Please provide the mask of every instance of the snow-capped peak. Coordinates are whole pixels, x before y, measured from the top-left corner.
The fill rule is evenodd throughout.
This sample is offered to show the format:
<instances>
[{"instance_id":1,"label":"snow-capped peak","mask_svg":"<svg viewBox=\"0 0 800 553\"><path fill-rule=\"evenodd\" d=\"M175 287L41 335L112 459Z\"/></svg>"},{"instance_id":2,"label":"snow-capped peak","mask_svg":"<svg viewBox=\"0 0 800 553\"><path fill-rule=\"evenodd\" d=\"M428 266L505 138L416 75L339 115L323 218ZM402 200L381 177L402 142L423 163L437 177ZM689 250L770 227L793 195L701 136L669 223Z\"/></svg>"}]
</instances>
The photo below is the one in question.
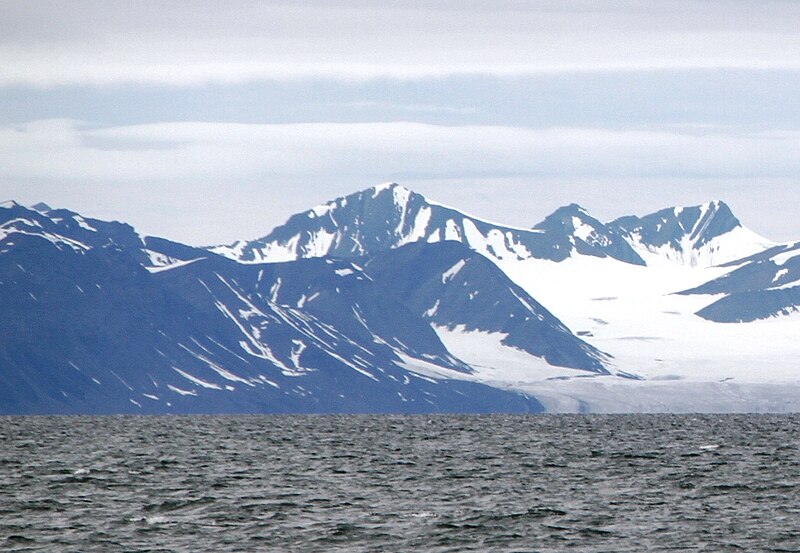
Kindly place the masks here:
<instances>
[{"instance_id":1,"label":"snow-capped peak","mask_svg":"<svg viewBox=\"0 0 800 553\"><path fill-rule=\"evenodd\" d=\"M404 194L410 194L411 191L395 182L385 182L367 189L360 193L364 193L371 192L373 198L374 198L381 193L390 190L394 191L399 190Z\"/></svg>"},{"instance_id":2,"label":"snow-capped peak","mask_svg":"<svg viewBox=\"0 0 800 553\"><path fill-rule=\"evenodd\" d=\"M665 262L693 266L711 266L747 256L762 250L772 243L742 227L725 202L717 200L696 206L668 208L643 217L624 217L608 223L599 222L577 203L561 207L532 229L522 229L490 222L428 199L424 196L394 182L388 182L335 199L293 216L287 222L260 239L209 248L214 252L241 262L282 262L303 258L327 256L350 257L372 254L416 242L458 241L494 260L542 259L559 262L573 256L609 257L629 264L642 265Z\"/></svg>"},{"instance_id":3,"label":"snow-capped peak","mask_svg":"<svg viewBox=\"0 0 800 553\"><path fill-rule=\"evenodd\" d=\"M693 206L668 208L643 217L627 216L614 221L608 224L618 229L642 258L649 264L665 260L691 266L708 267L725 263L746 257L772 246L774 243L742 226L725 201L716 200Z\"/></svg>"},{"instance_id":4,"label":"snow-capped peak","mask_svg":"<svg viewBox=\"0 0 800 553\"><path fill-rule=\"evenodd\" d=\"M242 262L288 261L300 258L326 256L349 257L375 253L415 242L436 242L451 240L462 242L477 251L498 259L522 259L533 257L561 260L574 249L568 245L562 248L543 229L522 229L489 222L433 201L396 183L386 183L336 199L294 216L267 236L244 245L240 243L212 248L214 252Z\"/></svg>"}]
</instances>

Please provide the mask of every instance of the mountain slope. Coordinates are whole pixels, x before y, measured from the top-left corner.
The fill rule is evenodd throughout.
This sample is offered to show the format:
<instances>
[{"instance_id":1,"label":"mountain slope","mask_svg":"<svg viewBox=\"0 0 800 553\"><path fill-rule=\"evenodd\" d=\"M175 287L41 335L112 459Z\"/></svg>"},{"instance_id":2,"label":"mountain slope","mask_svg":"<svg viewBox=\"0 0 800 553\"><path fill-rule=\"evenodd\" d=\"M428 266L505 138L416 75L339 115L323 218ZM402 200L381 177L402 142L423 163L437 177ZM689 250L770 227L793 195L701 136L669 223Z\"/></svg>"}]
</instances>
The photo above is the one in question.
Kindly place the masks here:
<instances>
[{"instance_id":1,"label":"mountain slope","mask_svg":"<svg viewBox=\"0 0 800 553\"><path fill-rule=\"evenodd\" d=\"M60 251L70 250L79 254L85 254L94 249L112 247L125 250L130 257L148 270L156 271L208 256L207 250L177 243L161 238L140 236L130 225L114 221L110 222L84 217L66 209L53 209L41 202L31 209L12 201L0 203L0 254L11 252L18 248L32 243L27 237L37 238L53 244Z\"/></svg>"},{"instance_id":2,"label":"mountain slope","mask_svg":"<svg viewBox=\"0 0 800 553\"><path fill-rule=\"evenodd\" d=\"M698 315L711 321L728 323L747 322L800 312L800 242L774 247L731 265L732 271L716 279L681 293L686 294L725 295L698 311Z\"/></svg>"},{"instance_id":3,"label":"mountain slope","mask_svg":"<svg viewBox=\"0 0 800 553\"><path fill-rule=\"evenodd\" d=\"M747 411L800 409L800 383L797 378L798 244L776 245L746 230L723 203L717 202L602 223L574 204L561 208L530 230L489 223L437 204L396 185L384 185L343 198L298 215L264 239L208 250L139 235L128 225L98 221L40 204L34 211L12 203L0 208L0 378L9 383L0 393L0 410L36 412L328 412L535 411L541 409L575 411Z\"/></svg>"},{"instance_id":4,"label":"mountain slope","mask_svg":"<svg viewBox=\"0 0 800 553\"><path fill-rule=\"evenodd\" d=\"M428 323L385 294L366 273L350 262L315 258L286 264L243 265L201 250L203 257L175 260L199 251L166 241L141 239L130 227L85 220L96 230L63 226L64 213L57 213L57 221L44 221L50 216L15 206L13 214L4 213L0 273L0 375L4 384L0 393L0 413L326 412L536 411L542 408L534 399L464 380L472 370L448 352ZM431 378L409 369L410 365L428 366L459 378Z\"/></svg>"},{"instance_id":5,"label":"mountain slope","mask_svg":"<svg viewBox=\"0 0 800 553\"><path fill-rule=\"evenodd\" d=\"M773 243L743 227L727 205L719 200L697 206L668 208L643 217L627 216L612 221L608 226L624 236L641 257L650 263L659 258L691 266L710 267L746 257L770 247Z\"/></svg>"},{"instance_id":6,"label":"mountain slope","mask_svg":"<svg viewBox=\"0 0 800 553\"><path fill-rule=\"evenodd\" d=\"M565 235L560 215L553 217L533 229L521 229L488 222L436 203L399 185L393 183L372 188L337 199L294 216L261 239L210 248L215 253L244 262L282 261L321 256L354 257L373 254L414 242L460 241L476 251L483 252L498 259L521 259L532 258L560 261L577 252L586 255L615 258L629 262L643 264L641 259L615 231L607 235L604 226L577 207L569 214L563 214L573 226L571 235Z\"/></svg>"},{"instance_id":7,"label":"mountain slope","mask_svg":"<svg viewBox=\"0 0 800 553\"><path fill-rule=\"evenodd\" d=\"M374 256L364 265L367 271L385 291L385 295L396 298L411 310L438 326L452 330L479 331L501 335L503 344L543 359L553 365L581 369L601 374L608 374L604 364L608 357L572 334L558 319L511 281L486 258L470 250L460 243L447 241L436 244L413 244Z\"/></svg>"},{"instance_id":8,"label":"mountain slope","mask_svg":"<svg viewBox=\"0 0 800 553\"><path fill-rule=\"evenodd\" d=\"M576 204L571 204L558 209L533 228L544 233L551 238L554 248L564 252L574 252L578 254L599 257L610 257L617 260L636 265L645 265L644 261L628 242L626 233L611 225L606 225L591 216L581 207ZM550 257L549 259L560 261L564 259Z\"/></svg>"},{"instance_id":9,"label":"mountain slope","mask_svg":"<svg viewBox=\"0 0 800 553\"><path fill-rule=\"evenodd\" d=\"M296 215L264 237L256 240L209 248L213 252L242 262L283 261L320 256L354 257L369 255L415 242L458 241L496 261L537 259L560 262L575 256L606 258L642 266L667 262L700 267L709 267L752 255L774 244L742 226L725 203L716 201L697 206L665 209L643 217L630 216L603 223L592 217L576 203L560 208L529 230L488 222L434 202L395 183L390 183L348 195Z\"/></svg>"}]
</instances>

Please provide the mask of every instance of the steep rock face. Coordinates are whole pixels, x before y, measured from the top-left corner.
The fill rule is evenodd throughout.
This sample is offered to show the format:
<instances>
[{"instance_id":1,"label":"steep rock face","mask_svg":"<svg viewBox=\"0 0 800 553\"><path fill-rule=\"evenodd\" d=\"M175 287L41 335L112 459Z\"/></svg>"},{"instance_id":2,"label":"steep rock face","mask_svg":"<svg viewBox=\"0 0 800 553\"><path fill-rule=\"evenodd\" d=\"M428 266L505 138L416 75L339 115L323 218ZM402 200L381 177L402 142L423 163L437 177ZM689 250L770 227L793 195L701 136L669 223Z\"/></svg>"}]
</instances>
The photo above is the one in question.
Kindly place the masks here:
<instances>
[{"instance_id":1,"label":"steep rock face","mask_svg":"<svg viewBox=\"0 0 800 553\"><path fill-rule=\"evenodd\" d=\"M635 252L626 239L627 235L615 227L604 224L592 217L581 207L576 204L571 204L558 209L533 228L544 232L550 238L554 249L569 254L573 251L579 254L600 257L610 257L628 263L636 265L646 265L641 257Z\"/></svg>"},{"instance_id":2,"label":"steep rock face","mask_svg":"<svg viewBox=\"0 0 800 553\"><path fill-rule=\"evenodd\" d=\"M800 242L775 247L730 265L733 269L730 273L682 293L686 295L698 294L725 295L717 300L700 310L697 314L703 318L717 322L747 322L782 315L786 315L800 311Z\"/></svg>"},{"instance_id":3,"label":"steep rock face","mask_svg":"<svg viewBox=\"0 0 800 553\"><path fill-rule=\"evenodd\" d=\"M65 209L51 209L45 204L37 204L39 209L30 209L12 201L0 205L0 252L5 253L29 243L23 237L37 237L52 244L60 250L68 249L80 253L85 253L94 248L113 246L126 248L133 251L144 248L144 243L134 229L127 224L116 222L107 222L83 217L78 214ZM142 251L142 255L136 258L146 264L147 258Z\"/></svg>"},{"instance_id":4,"label":"steep rock face","mask_svg":"<svg viewBox=\"0 0 800 553\"><path fill-rule=\"evenodd\" d=\"M504 335L502 343L546 360L549 364L607 374L605 366L608 356L576 337L554 316L507 277L491 262L457 242L443 242L435 245L412 244L391 252L378 254L367 262L366 270L385 291L386 295L396 298L412 311L437 325L452 329L459 327L467 331L475 330Z\"/></svg>"},{"instance_id":5,"label":"steep rock face","mask_svg":"<svg viewBox=\"0 0 800 553\"><path fill-rule=\"evenodd\" d=\"M433 209L421 195L413 193L402 187L394 184L376 187L340 198L290 217L288 221L261 239L211 248L216 253L242 261L284 261L321 256L355 257L389 249L424 238L433 214Z\"/></svg>"},{"instance_id":6,"label":"steep rock face","mask_svg":"<svg viewBox=\"0 0 800 553\"><path fill-rule=\"evenodd\" d=\"M244 262L281 261L329 255L340 257L352 257L373 254L415 242L459 241L471 248L500 260L535 258L562 261L575 252L600 257L610 256L631 263L644 263L616 231L608 234L604 226L577 207L569 213L555 215L534 229L521 229L488 222L433 202L399 185L393 183L376 187L340 198L294 216L267 236L257 240L210 248L215 253ZM563 219L573 226L569 229L558 223Z\"/></svg>"},{"instance_id":7,"label":"steep rock face","mask_svg":"<svg viewBox=\"0 0 800 553\"><path fill-rule=\"evenodd\" d=\"M668 208L643 217L629 216L612 221L608 226L624 236L635 250L650 264L655 257L686 265L704 267L718 265L755 254L774 244L762 237L743 227L724 202L714 201L697 206Z\"/></svg>"},{"instance_id":8,"label":"steep rock face","mask_svg":"<svg viewBox=\"0 0 800 553\"><path fill-rule=\"evenodd\" d=\"M429 365L454 375L467 375L472 370L446 350L429 324L389 296L359 267L348 261L313 259L284 264L244 265L201 250L202 257L176 260L175 256L197 255L195 249L168 242L142 240L127 226L121 236L104 235L101 225L92 220L94 248L69 236L13 230L7 223L0 258L0 376L4 384L0 393L0 413L372 412L444 412L537 411L542 407L532 398L457 379L427 377L408 368L413 364ZM19 212L3 221L36 219L36 213ZM160 247L159 256L148 255L149 247Z\"/></svg>"},{"instance_id":9,"label":"steep rock face","mask_svg":"<svg viewBox=\"0 0 800 553\"><path fill-rule=\"evenodd\" d=\"M321 256L354 257L372 254L416 242L458 241L496 261L539 259L560 262L574 256L608 258L635 265L667 262L693 266L708 267L752 255L774 244L743 227L725 203L716 201L697 206L669 208L643 217L627 216L605 224L592 217L580 206L573 204L560 208L531 229L522 229L488 222L436 203L393 182L349 195L293 216L262 239L209 248L216 253L243 262L282 261Z\"/></svg>"},{"instance_id":10,"label":"steep rock face","mask_svg":"<svg viewBox=\"0 0 800 553\"><path fill-rule=\"evenodd\" d=\"M65 209L52 209L47 204L39 203L31 209L12 201L0 205L0 254L8 253L32 243L28 238L37 238L51 243L60 251L68 250L82 255L98 248L113 248L125 250L130 257L142 266L154 271L207 256L206 250L177 243L161 238L140 236L130 225L114 221L110 222L86 217Z\"/></svg>"}]
</instances>

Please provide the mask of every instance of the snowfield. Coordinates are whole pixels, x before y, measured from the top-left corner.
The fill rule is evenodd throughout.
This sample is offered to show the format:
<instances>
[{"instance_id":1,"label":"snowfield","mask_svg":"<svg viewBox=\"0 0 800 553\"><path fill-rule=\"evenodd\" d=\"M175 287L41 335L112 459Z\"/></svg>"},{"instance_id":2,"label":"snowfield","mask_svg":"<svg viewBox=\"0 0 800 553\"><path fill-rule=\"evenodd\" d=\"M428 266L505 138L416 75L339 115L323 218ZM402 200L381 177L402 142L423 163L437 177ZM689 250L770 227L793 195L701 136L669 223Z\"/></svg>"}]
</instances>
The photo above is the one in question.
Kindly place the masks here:
<instances>
[{"instance_id":1,"label":"snowfield","mask_svg":"<svg viewBox=\"0 0 800 553\"><path fill-rule=\"evenodd\" d=\"M41 379L43 389L65 374L92 387L115 381L102 372L111 361L120 372L112 374L132 394L137 380L140 396L158 403L171 391L174 402L254 390L280 407L289 397L300 411L310 405L383 409L389 402L463 409L465 392L478 401L496 395L490 404L542 409L530 395L552 412L800 412L800 252L798 243L778 245L744 227L722 201L600 222L577 204L562 207L531 229L499 225L437 203L390 182L301 212L261 239L199 249L157 238L142 237L125 224L87 219L66 210L31 210L12 202L0 204L0 255L6 310L21 309L16 316L34 328L47 316L72 304L74 317L89 317L94 335L107 338L109 352L134 343L128 356L98 359L71 323L60 332L75 339L52 351L42 348L42 367L66 365L72 368ZM111 332L102 315L111 302L120 304L117 320L130 313L125 331ZM135 365L148 355L163 365L159 383ZM7 337L19 341L29 335L8 324ZM19 374L25 377L31 361L18 354ZM37 348L24 343L8 352L29 354ZM166 298L178 300L171 307L162 313ZM42 315L25 318L32 309L42 309Z\"/></svg>"},{"instance_id":2,"label":"snowfield","mask_svg":"<svg viewBox=\"0 0 800 553\"><path fill-rule=\"evenodd\" d=\"M462 235L448 237L460 240L492 261L517 284L546 307L580 337L613 357L608 365L613 375L596 375L546 364L543 360L502 344L503 335L436 327L437 333L449 351L476 369L469 378L499 387L515 389L536 396L550 411L642 412L800 411L800 315L796 313L745 323L716 323L695 315L723 295L678 295L728 273L745 263L737 261L777 245L739 224L718 236L703 236L721 203L711 202L700 207L696 225L685 229L676 248L675 244L649 245L636 232L625 239L646 264L636 265L608 257L585 256L574 251L563 261L536 258L514 239L514 235L505 227L482 233L468 217L461 221ZM595 231L578 220L573 220L574 236L585 240ZM775 257L778 265L794 256L794 252ZM415 235L428 234L428 241L439 238L415 229ZM681 217L682 208L674 208L674 216Z\"/></svg>"},{"instance_id":3,"label":"snowfield","mask_svg":"<svg viewBox=\"0 0 800 553\"><path fill-rule=\"evenodd\" d=\"M476 380L499 387L513 388L535 396L552 412L691 412L800 411L800 313L747 323L731 324L711 322L694 314L719 296L674 294L727 273L734 268L704 267L670 262L644 267L588 256L576 256L559 263L543 260L499 260L490 256L511 278L590 344L613 356L609 366L613 375L588 375L580 371L551 366L539 359L499 343L503 336L435 329L448 349L476 369Z\"/></svg>"}]
</instances>

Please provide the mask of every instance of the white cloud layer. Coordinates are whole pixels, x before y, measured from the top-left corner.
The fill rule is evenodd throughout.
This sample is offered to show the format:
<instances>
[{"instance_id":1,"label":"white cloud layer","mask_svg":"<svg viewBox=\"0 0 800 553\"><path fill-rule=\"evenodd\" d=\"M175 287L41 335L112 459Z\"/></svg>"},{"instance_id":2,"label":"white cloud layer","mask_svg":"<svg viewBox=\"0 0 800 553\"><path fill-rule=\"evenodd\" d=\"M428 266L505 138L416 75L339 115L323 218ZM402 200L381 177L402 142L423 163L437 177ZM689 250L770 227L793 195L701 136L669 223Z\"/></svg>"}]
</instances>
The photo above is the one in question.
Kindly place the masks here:
<instances>
[{"instance_id":1,"label":"white cloud layer","mask_svg":"<svg viewBox=\"0 0 800 553\"><path fill-rule=\"evenodd\" d=\"M48 120L0 127L0 149L3 159L0 177L10 178L86 179L125 182L212 179L232 181L281 176L321 177L327 175L354 176L407 175L447 178L489 175L651 177L655 176L776 177L800 177L800 131L751 132L703 127L616 130L584 128L551 128L543 129L488 126L441 126L409 122L261 124L207 123L167 123L101 128L70 120Z\"/></svg>"},{"instance_id":2,"label":"white cloud layer","mask_svg":"<svg viewBox=\"0 0 800 553\"><path fill-rule=\"evenodd\" d=\"M492 126L442 126L414 123L344 123L278 124L168 123L102 128L71 120L50 120L0 127L0 196L31 202L40 200L133 222L146 221L143 231L195 243L210 243L262 235L292 213L335 196L391 179L433 193L433 197L473 211L456 192L458 182L487 184L481 192L521 218L524 206L543 216L540 206L555 207L550 200L590 202L603 213L620 216L620 201L630 202L622 208L632 211L650 196L678 200L688 197L671 189L683 184L727 198L726 190L734 190L749 182L749 198L766 195L770 204L786 205L786 184L800 181L800 131L741 132L723 128L695 128L614 130L585 128L530 129ZM519 198L525 189L544 191L562 186L562 193ZM753 190L753 185L780 181L782 187ZM796 230L796 218L787 218L782 233ZM659 182L660 191L648 192L649 183ZM694 193L690 201L711 200ZM532 215L520 224L532 224L538 220ZM708 186L720 182L736 183L728 186ZM211 225L213 217L228 221ZM502 180L517 186L497 186Z\"/></svg>"},{"instance_id":3,"label":"white cloud layer","mask_svg":"<svg viewBox=\"0 0 800 553\"><path fill-rule=\"evenodd\" d=\"M325 2L141 2L76 1L66 6L60 2L12 0L4 2L0 28L0 85L17 84L47 86L71 83L108 84L138 82L178 84L312 76L363 78L382 76L407 77L461 73L515 74L537 72L707 68L800 69L800 3L777 0L758 2L731 0L704 2L698 0L577 2L351 2L344 0Z\"/></svg>"}]
</instances>

